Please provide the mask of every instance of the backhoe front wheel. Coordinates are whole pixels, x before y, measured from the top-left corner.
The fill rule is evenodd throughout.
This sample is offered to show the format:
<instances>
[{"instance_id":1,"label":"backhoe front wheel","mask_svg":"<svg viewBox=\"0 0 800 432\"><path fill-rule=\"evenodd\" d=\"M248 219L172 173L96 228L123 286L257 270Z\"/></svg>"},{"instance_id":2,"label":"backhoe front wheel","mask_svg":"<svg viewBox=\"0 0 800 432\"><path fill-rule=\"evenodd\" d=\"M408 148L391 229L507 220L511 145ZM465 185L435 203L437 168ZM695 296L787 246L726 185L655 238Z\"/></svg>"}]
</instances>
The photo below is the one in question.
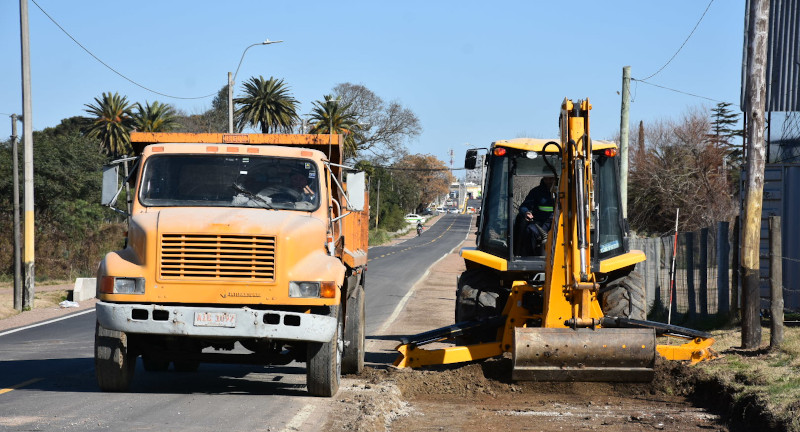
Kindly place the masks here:
<instances>
[{"instance_id":1,"label":"backhoe front wheel","mask_svg":"<svg viewBox=\"0 0 800 432\"><path fill-rule=\"evenodd\" d=\"M128 337L124 332L107 329L96 322L95 343L94 353L95 357L95 372L98 385L102 391L113 392L123 392L129 389L134 374L136 355L131 352Z\"/></svg>"},{"instance_id":2,"label":"backhoe front wheel","mask_svg":"<svg viewBox=\"0 0 800 432\"><path fill-rule=\"evenodd\" d=\"M339 387L341 375L341 365L343 346L343 320L341 314L341 308L337 306L331 306L331 315L337 318L337 327L330 341L321 343L307 342L307 387L309 394L316 396L329 397L336 394Z\"/></svg>"},{"instance_id":3,"label":"backhoe front wheel","mask_svg":"<svg viewBox=\"0 0 800 432\"><path fill-rule=\"evenodd\" d=\"M485 319L496 316L501 315L509 295L508 291L501 287L499 279L495 273L483 266L465 271L458 280L455 311L455 323ZM467 345L482 342L489 342L497 339L497 331L493 329L483 329L478 331L473 331L468 335L463 335L456 338L456 344L461 345Z\"/></svg>"},{"instance_id":4,"label":"backhoe front wheel","mask_svg":"<svg viewBox=\"0 0 800 432\"><path fill-rule=\"evenodd\" d=\"M640 320L646 320L647 307L646 290L642 276L638 271L634 270L627 274L616 278L606 283L602 290L602 308L605 316L619 317Z\"/></svg>"}]
</instances>

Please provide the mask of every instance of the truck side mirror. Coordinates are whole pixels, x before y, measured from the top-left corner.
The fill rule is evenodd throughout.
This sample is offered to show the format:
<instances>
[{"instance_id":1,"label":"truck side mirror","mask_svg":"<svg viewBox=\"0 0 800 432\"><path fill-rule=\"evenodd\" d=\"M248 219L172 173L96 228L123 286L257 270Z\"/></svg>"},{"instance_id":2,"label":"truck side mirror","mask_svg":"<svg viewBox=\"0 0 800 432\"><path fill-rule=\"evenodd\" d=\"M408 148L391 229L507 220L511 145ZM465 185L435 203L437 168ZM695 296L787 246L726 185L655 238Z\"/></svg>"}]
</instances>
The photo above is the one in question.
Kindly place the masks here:
<instances>
[{"instance_id":1,"label":"truck side mirror","mask_svg":"<svg viewBox=\"0 0 800 432\"><path fill-rule=\"evenodd\" d=\"M365 207L365 192L366 188L365 177L365 172L359 172L355 173L349 173L346 175L347 189L347 209L354 211L363 211Z\"/></svg>"},{"instance_id":2,"label":"truck side mirror","mask_svg":"<svg viewBox=\"0 0 800 432\"><path fill-rule=\"evenodd\" d=\"M119 165L107 165L103 166L103 176L101 200L101 204L105 206L113 206L115 203L119 192Z\"/></svg>"},{"instance_id":3,"label":"truck side mirror","mask_svg":"<svg viewBox=\"0 0 800 432\"><path fill-rule=\"evenodd\" d=\"M466 169L471 170L476 168L477 162L478 151L474 149L470 149L472 150L467 150L464 165Z\"/></svg>"}]
</instances>

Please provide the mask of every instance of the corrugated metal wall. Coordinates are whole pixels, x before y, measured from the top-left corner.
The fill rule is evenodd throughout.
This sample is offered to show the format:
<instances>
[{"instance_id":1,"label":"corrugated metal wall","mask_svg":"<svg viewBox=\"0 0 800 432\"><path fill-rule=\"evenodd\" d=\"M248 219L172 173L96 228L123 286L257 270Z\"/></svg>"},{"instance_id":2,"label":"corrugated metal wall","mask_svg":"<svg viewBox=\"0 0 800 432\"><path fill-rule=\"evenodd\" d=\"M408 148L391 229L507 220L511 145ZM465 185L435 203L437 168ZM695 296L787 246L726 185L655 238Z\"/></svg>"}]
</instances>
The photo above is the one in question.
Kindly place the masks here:
<instances>
[{"instance_id":1,"label":"corrugated metal wall","mask_svg":"<svg viewBox=\"0 0 800 432\"><path fill-rule=\"evenodd\" d=\"M800 0L770 0L770 12L767 73L767 111L800 111ZM740 100L742 111L745 111L745 92L747 51L748 13L751 0L747 0L745 7L744 46L742 68L742 79Z\"/></svg>"}]
</instances>

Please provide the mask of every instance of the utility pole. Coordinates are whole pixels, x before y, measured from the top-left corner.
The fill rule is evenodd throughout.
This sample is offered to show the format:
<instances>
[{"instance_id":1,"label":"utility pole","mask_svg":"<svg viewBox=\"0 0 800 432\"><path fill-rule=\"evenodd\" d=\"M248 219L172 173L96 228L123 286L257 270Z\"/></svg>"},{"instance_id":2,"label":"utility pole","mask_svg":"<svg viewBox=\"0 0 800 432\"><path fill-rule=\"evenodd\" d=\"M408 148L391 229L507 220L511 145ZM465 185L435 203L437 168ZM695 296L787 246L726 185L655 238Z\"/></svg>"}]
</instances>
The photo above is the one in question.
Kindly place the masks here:
<instances>
[{"instance_id":1,"label":"utility pole","mask_svg":"<svg viewBox=\"0 0 800 432\"><path fill-rule=\"evenodd\" d=\"M23 298L23 310L32 310L35 291L34 254L34 195L33 180L33 155L31 81L29 32L28 21L28 0L20 0L21 59L22 67L23 124L24 189L24 254L25 286Z\"/></svg>"},{"instance_id":2,"label":"utility pole","mask_svg":"<svg viewBox=\"0 0 800 432\"><path fill-rule=\"evenodd\" d=\"M620 184L621 190L622 212L623 218L627 218L627 200L628 178L628 157L629 135L629 117L630 95L630 76L631 66L623 66L622 93L621 112L620 135Z\"/></svg>"},{"instance_id":3,"label":"utility pole","mask_svg":"<svg viewBox=\"0 0 800 432\"><path fill-rule=\"evenodd\" d=\"M234 133L233 126L233 116L234 112L233 101L233 74L230 72L228 72L228 129L228 133Z\"/></svg>"},{"instance_id":4,"label":"utility pole","mask_svg":"<svg viewBox=\"0 0 800 432\"><path fill-rule=\"evenodd\" d=\"M23 307L23 291L21 265L21 239L19 191L18 146L17 123L19 117L15 114L11 114L12 124L12 165L13 187L13 222L14 226L13 231L14 282L14 297L13 301L15 310L22 311Z\"/></svg>"},{"instance_id":5,"label":"utility pole","mask_svg":"<svg viewBox=\"0 0 800 432\"><path fill-rule=\"evenodd\" d=\"M742 347L746 349L758 348L761 342L759 276L759 249L761 225L765 159L764 129L765 125L767 48L770 4L770 0L751 0L748 19L745 111L748 124L747 141L748 146L744 213L741 257L743 270L742 280L743 290Z\"/></svg>"}]
</instances>

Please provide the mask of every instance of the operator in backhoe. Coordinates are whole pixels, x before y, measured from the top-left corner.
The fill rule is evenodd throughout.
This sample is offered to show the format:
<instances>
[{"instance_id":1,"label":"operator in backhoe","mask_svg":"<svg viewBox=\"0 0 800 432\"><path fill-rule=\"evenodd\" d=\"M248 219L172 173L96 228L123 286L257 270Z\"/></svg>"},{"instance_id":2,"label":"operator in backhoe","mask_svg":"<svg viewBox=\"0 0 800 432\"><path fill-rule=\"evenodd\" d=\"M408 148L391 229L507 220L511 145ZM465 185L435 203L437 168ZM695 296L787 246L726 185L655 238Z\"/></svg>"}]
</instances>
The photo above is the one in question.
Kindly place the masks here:
<instances>
[{"instance_id":1,"label":"operator in backhoe","mask_svg":"<svg viewBox=\"0 0 800 432\"><path fill-rule=\"evenodd\" d=\"M531 189L519 208L520 217L523 221L522 236L522 244L521 255L524 256L544 255L544 246L546 242L548 233L552 224L553 216L553 211L555 203L552 191L555 180L554 176L545 176L541 180L539 185Z\"/></svg>"}]
</instances>

